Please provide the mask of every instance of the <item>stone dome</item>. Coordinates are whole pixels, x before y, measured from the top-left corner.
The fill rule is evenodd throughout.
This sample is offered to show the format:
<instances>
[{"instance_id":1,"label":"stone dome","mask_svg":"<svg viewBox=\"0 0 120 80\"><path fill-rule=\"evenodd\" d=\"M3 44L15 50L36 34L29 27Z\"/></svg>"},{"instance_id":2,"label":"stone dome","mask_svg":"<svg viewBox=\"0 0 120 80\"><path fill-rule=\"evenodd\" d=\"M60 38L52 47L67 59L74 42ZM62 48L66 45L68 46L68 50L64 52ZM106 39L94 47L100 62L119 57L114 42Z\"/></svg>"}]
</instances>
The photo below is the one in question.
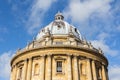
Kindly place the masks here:
<instances>
[{"instance_id":1,"label":"stone dome","mask_svg":"<svg viewBox=\"0 0 120 80\"><path fill-rule=\"evenodd\" d=\"M65 21L64 22L64 18L62 14L63 13L58 12L55 16L55 20L41 30L40 31L37 35L36 38L36 40L38 40L42 38L48 34L53 36L64 35L70 35L70 34L79 39L81 39L81 35L79 31L76 29L78 28L76 28L72 25Z\"/></svg>"}]
</instances>

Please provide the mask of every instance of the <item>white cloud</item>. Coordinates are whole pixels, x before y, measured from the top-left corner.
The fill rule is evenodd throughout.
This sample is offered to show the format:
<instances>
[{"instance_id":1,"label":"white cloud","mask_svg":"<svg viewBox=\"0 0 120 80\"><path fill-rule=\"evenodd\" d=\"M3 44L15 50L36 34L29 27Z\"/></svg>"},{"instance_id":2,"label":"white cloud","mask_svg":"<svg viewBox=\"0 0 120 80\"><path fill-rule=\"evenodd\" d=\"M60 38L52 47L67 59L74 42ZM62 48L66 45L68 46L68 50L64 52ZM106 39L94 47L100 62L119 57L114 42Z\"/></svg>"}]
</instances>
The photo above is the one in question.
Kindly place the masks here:
<instances>
[{"instance_id":1,"label":"white cloud","mask_svg":"<svg viewBox=\"0 0 120 80\"><path fill-rule=\"evenodd\" d=\"M110 36L108 33L103 32L101 33L96 37L100 40L103 41Z\"/></svg>"},{"instance_id":2,"label":"white cloud","mask_svg":"<svg viewBox=\"0 0 120 80\"><path fill-rule=\"evenodd\" d=\"M107 54L108 54L112 56L116 56L118 53L118 51L116 50L111 49L109 45L108 45L104 42L100 40L94 40L90 42L92 43L94 47L99 48L100 47L106 55Z\"/></svg>"},{"instance_id":3,"label":"white cloud","mask_svg":"<svg viewBox=\"0 0 120 80\"><path fill-rule=\"evenodd\" d=\"M66 15L68 19L70 17L71 17L73 22L79 22L84 21L91 17L93 14L97 13L97 15L103 16L107 16L111 7L110 4L111 0L103 0L105 1L101 0L81 0L83 1L79 0L70 0L68 7L64 10L65 17Z\"/></svg>"},{"instance_id":4,"label":"white cloud","mask_svg":"<svg viewBox=\"0 0 120 80\"><path fill-rule=\"evenodd\" d=\"M40 27L42 23L42 20L45 15L45 14L48 10L52 4L52 3L56 1L57 0L35 0L29 13L29 18L26 24L27 28L28 28L28 32L31 34L35 32L34 31Z\"/></svg>"},{"instance_id":5,"label":"white cloud","mask_svg":"<svg viewBox=\"0 0 120 80\"><path fill-rule=\"evenodd\" d=\"M13 55L13 51L7 51L9 52L5 52L0 55L0 78L1 78L5 80L9 80L10 74L10 61Z\"/></svg>"},{"instance_id":6,"label":"white cloud","mask_svg":"<svg viewBox=\"0 0 120 80\"><path fill-rule=\"evenodd\" d=\"M66 20L71 21L71 23L76 25L77 26L80 31L81 29L82 34L83 34L88 37L95 36L97 36L95 35L99 33L98 32L106 31L110 31L111 30L111 26L113 25L111 25L113 20L112 19L113 17L111 11L111 9L112 7L110 3L114 0L70 0L67 7L63 10L63 13L66 19Z\"/></svg>"},{"instance_id":7,"label":"white cloud","mask_svg":"<svg viewBox=\"0 0 120 80\"><path fill-rule=\"evenodd\" d=\"M109 45L107 44L106 43L107 39L110 35L106 33L102 32L104 33L100 33L97 38L97 40L92 40L91 43L92 43L94 47L99 48L100 47L103 51L103 52L112 56L116 56L117 55L119 51L117 50L111 49Z\"/></svg>"},{"instance_id":8,"label":"white cloud","mask_svg":"<svg viewBox=\"0 0 120 80\"><path fill-rule=\"evenodd\" d=\"M76 24L81 27L78 28L83 32L85 33L83 34L88 36L86 37L91 37L92 40L93 37L97 37L97 39L91 41L94 47L98 48L99 47L103 49L101 50L105 51L103 52L112 56L116 56L118 54L118 50L111 49L111 47L108 43L107 45L108 37L110 40L111 36L111 31L113 31L112 22L114 20L112 20L114 16L112 16L111 8L112 8L111 4L110 3L114 0L70 0L69 4L67 5L69 6L64 9L66 10L63 10L63 13L68 21L70 18L74 24L78 23ZM90 22L93 20L93 22L92 23ZM92 17L93 19L92 20L91 20ZM97 16L98 18L95 17ZM103 33L106 32L108 33ZM98 34L100 35L97 35Z\"/></svg>"},{"instance_id":9,"label":"white cloud","mask_svg":"<svg viewBox=\"0 0 120 80\"><path fill-rule=\"evenodd\" d=\"M112 80L120 80L120 65L114 65L110 67L109 70L109 79Z\"/></svg>"}]
</instances>

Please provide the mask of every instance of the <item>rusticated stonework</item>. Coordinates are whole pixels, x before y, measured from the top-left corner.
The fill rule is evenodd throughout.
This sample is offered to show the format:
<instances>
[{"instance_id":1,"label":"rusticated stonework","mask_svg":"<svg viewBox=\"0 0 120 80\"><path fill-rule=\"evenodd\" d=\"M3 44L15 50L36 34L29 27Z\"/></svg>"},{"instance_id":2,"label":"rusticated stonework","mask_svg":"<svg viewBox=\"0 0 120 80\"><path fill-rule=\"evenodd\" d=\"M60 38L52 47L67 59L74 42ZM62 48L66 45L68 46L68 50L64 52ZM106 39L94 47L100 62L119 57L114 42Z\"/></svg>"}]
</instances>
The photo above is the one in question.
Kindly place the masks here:
<instances>
[{"instance_id":1,"label":"rusticated stonework","mask_svg":"<svg viewBox=\"0 0 120 80\"><path fill-rule=\"evenodd\" d=\"M102 49L97 49L92 46L90 42L89 44L85 39L82 39L82 36L81 36L79 31L73 26L69 24L63 20L64 18L62 14L61 13L57 13L55 16L55 20L47 26L40 31L35 39L30 43L23 49L17 51L15 56L12 58L11 63L11 79L9 80L108 80L108 72L107 68L108 66L108 62L106 58L101 50Z\"/></svg>"}]
</instances>

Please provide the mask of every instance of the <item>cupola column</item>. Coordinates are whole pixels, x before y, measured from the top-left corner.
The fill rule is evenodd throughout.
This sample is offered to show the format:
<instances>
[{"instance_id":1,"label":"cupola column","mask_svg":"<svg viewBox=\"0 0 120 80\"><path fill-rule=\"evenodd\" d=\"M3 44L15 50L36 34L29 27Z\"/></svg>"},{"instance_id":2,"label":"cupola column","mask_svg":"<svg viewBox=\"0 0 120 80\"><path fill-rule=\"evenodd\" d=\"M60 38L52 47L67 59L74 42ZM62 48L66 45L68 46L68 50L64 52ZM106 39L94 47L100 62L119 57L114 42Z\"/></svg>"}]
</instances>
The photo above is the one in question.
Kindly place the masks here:
<instances>
[{"instance_id":1,"label":"cupola column","mask_svg":"<svg viewBox=\"0 0 120 80\"><path fill-rule=\"evenodd\" d=\"M72 67L71 60L71 56L72 55L68 54L68 63L67 61L68 65L68 80L72 80Z\"/></svg>"},{"instance_id":2,"label":"cupola column","mask_svg":"<svg viewBox=\"0 0 120 80\"><path fill-rule=\"evenodd\" d=\"M52 67L51 63L52 65L51 58L52 57L51 54L49 54L48 57L48 62L47 71L47 75L46 80L51 80L52 78L52 74L51 76L52 72L51 74L52 69L51 71Z\"/></svg>"},{"instance_id":3,"label":"cupola column","mask_svg":"<svg viewBox=\"0 0 120 80\"><path fill-rule=\"evenodd\" d=\"M27 65L28 61L27 58L24 62L24 71L23 76L23 80L26 80L27 72Z\"/></svg>"},{"instance_id":4,"label":"cupola column","mask_svg":"<svg viewBox=\"0 0 120 80\"><path fill-rule=\"evenodd\" d=\"M74 58L74 69L75 73L74 74L75 80L79 80L79 76L78 73L79 75L78 70L78 66L77 55L75 55Z\"/></svg>"},{"instance_id":5,"label":"cupola column","mask_svg":"<svg viewBox=\"0 0 120 80\"><path fill-rule=\"evenodd\" d=\"M96 67L95 62L96 61L92 60L92 66L93 76L93 80L97 80Z\"/></svg>"},{"instance_id":6,"label":"cupola column","mask_svg":"<svg viewBox=\"0 0 120 80\"><path fill-rule=\"evenodd\" d=\"M32 58L29 58L28 64L27 75L27 80L31 80L32 68Z\"/></svg>"},{"instance_id":7,"label":"cupola column","mask_svg":"<svg viewBox=\"0 0 120 80\"><path fill-rule=\"evenodd\" d=\"M89 59L87 59L87 80L92 80L92 76L91 65L91 60Z\"/></svg>"},{"instance_id":8,"label":"cupola column","mask_svg":"<svg viewBox=\"0 0 120 80\"><path fill-rule=\"evenodd\" d=\"M106 73L105 66L106 65L102 64L102 80L107 80Z\"/></svg>"}]
</instances>

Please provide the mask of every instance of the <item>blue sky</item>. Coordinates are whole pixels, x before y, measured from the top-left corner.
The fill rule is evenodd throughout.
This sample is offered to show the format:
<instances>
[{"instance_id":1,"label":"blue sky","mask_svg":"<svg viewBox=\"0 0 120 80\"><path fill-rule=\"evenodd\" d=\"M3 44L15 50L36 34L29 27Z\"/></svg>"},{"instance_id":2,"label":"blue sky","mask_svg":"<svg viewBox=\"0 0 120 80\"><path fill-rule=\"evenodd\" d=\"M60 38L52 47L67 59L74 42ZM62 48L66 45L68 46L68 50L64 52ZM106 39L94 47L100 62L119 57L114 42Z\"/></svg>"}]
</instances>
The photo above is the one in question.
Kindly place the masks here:
<instances>
[{"instance_id":1,"label":"blue sky","mask_svg":"<svg viewBox=\"0 0 120 80\"><path fill-rule=\"evenodd\" d=\"M14 54L15 52L18 48L22 48L26 46L27 42L29 42L37 35L38 31L46 25L48 25L53 19L54 21L54 16L58 11L62 12L64 16L66 21L75 26L79 29L82 35L83 36L94 45L95 48L101 47L104 52L105 56L108 58L109 62L109 72L110 80L119 80L120 78L120 72L118 72L120 69L120 61L119 63L120 57L120 53L119 55L120 49L120 4L120 0L1 0L0 5L0 74L0 80L7 80L9 79L9 75L10 69L9 62L11 58Z\"/></svg>"}]
</instances>

